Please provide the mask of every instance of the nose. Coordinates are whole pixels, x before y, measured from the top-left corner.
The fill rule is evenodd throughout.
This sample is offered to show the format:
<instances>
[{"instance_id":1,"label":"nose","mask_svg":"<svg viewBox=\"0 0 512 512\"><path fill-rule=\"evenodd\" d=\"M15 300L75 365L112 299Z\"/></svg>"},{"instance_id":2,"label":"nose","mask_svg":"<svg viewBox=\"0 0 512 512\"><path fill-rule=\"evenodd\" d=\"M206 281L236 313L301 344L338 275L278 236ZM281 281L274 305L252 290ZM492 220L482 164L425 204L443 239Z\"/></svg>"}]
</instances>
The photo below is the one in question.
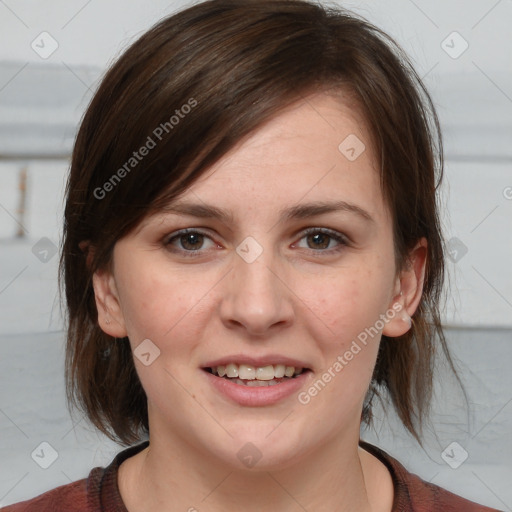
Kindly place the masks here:
<instances>
[{"instance_id":1,"label":"nose","mask_svg":"<svg viewBox=\"0 0 512 512\"><path fill-rule=\"evenodd\" d=\"M282 268L276 262L269 251L264 251L255 261L247 262L237 254L234 255L233 268L228 277L220 306L220 313L223 324L230 329L240 329L245 330L247 334L254 336L267 336L276 330L291 325L294 317L293 300L293 293Z\"/></svg>"}]
</instances>

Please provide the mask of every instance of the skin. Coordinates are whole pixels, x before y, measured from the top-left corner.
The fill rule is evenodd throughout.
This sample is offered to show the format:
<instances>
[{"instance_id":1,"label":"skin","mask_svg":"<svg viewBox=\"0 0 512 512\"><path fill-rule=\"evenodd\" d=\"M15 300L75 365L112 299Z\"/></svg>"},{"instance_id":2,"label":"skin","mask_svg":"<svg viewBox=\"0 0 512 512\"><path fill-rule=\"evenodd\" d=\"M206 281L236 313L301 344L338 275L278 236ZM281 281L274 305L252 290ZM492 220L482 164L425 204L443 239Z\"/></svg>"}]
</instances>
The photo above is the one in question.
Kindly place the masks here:
<instances>
[{"instance_id":1,"label":"skin","mask_svg":"<svg viewBox=\"0 0 512 512\"><path fill-rule=\"evenodd\" d=\"M151 217L115 245L111 270L97 271L93 280L100 326L106 333L119 338L128 336L133 349L148 337L160 350L160 356L147 367L135 358L136 368L147 395L150 426L150 447L120 465L119 489L129 511L178 510L224 511L229 510L260 511L266 507L282 511L391 511L394 487L388 470L379 460L358 446L362 405L375 363L381 334L394 337L406 333L421 297L426 257L426 239L420 240L410 254L411 265L398 274L395 270L391 218L378 182L378 162L362 117L348 101L318 93L288 108L243 141L202 176L180 199L226 208L234 214L229 222L164 213ZM345 353L360 333L398 303L403 309L306 405L300 404L295 394L271 406L241 406L220 395L202 376L204 363L228 354L280 354L306 361L311 369L305 390ZM307 219L278 222L278 212L283 208L305 202L343 200L357 204L371 214L375 223L367 223L351 212L334 212ZM337 148L349 134L355 134L367 147L355 161L349 161ZM264 251L250 264L237 254L236 247L250 235ZM263 456L253 468L244 467L236 454L247 442L252 442ZM328 228L349 237L347 246L331 238L302 234L306 228ZM176 239L166 246L171 235L184 228L199 228L207 237ZM186 258L196 247L201 254Z\"/></svg>"}]
</instances>

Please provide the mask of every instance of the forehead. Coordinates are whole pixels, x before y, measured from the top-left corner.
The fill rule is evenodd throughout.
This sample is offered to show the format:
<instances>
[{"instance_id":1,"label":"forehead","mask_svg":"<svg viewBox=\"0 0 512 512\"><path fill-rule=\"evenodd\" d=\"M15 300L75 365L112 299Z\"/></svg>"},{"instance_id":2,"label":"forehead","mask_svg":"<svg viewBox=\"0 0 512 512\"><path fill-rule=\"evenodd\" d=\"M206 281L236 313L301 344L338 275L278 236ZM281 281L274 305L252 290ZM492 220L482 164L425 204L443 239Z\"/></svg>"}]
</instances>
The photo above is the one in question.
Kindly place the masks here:
<instances>
[{"instance_id":1,"label":"forehead","mask_svg":"<svg viewBox=\"0 0 512 512\"><path fill-rule=\"evenodd\" d=\"M354 105L343 102L340 98L325 94L317 94L299 101L279 114L237 145L199 178L193 185L177 198L176 202L205 202L219 205L226 214L230 204L235 208L237 204L245 209L253 207L275 205L282 216L284 205L293 206L299 202L324 201L344 201L348 203L358 202L363 210L377 212L385 209L380 188L379 166L368 130L362 116Z\"/></svg>"},{"instance_id":2,"label":"forehead","mask_svg":"<svg viewBox=\"0 0 512 512\"><path fill-rule=\"evenodd\" d=\"M236 145L232 150L213 166L212 170L245 164L252 169L259 164L276 167L295 163L296 167L304 167L304 163L313 164L323 157L329 157L333 163L355 162L352 166L343 165L348 171L350 167L355 169L359 165L354 161L359 159L359 155L365 154L367 164L373 158L370 138L364 118L352 99L321 93L305 97L286 108ZM348 137L349 144L340 148L340 144ZM349 145L358 150L354 153L347 152ZM344 161L339 160L338 156L345 156ZM256 155L258 160L253 160Z\"/></svg>"},{"instance_id":3,"label":"forehead","mask_svg":"<svg viewBox=\"0 0 512 512\"><path fill-rule=\"evenodd\" d=\"M350 218L376 227L380 223L389 223L389 213L380 188L379 167L367 127L354 102L331 94L320 93L305 97L281 112L237 144L225 155L199 177L188 189L141 223L137 232L156 217L166 218L170 214L201 218L213 218L230 225L242 224L247 218L252 222L265 222L272 226L291 220L312 217L333 211L345 212Z\"/></svg>"}]
</instances>

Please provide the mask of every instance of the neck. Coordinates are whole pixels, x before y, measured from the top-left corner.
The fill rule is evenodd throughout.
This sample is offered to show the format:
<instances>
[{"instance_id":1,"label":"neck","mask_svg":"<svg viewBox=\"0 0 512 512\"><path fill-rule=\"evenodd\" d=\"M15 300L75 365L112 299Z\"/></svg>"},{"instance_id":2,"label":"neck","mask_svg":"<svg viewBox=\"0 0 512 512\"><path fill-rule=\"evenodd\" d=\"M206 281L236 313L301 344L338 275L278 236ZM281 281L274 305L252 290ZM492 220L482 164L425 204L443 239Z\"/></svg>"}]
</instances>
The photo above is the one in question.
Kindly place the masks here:
<instances>
[{"instance_id":1,"label":"neck","mask_svg":"<svg viewBox=\"0 0 512 512\"><path fill-rule=\"evenodd\" d=\"M130 512L172 510L221 512L227 510L260 511L267 508L288 512L306 510L310 512L340 511L376 512L378 472L372 456L358 447L359 431L341 440L335 439L323 445L293 465L270 470L259 469L257 464L251 469L240 469L219 461L218 457L206 454L183 440L165 436L151 438L149 447L122 464L119 473L119 487L124 502Z\"/></svg>"}]
</instances>

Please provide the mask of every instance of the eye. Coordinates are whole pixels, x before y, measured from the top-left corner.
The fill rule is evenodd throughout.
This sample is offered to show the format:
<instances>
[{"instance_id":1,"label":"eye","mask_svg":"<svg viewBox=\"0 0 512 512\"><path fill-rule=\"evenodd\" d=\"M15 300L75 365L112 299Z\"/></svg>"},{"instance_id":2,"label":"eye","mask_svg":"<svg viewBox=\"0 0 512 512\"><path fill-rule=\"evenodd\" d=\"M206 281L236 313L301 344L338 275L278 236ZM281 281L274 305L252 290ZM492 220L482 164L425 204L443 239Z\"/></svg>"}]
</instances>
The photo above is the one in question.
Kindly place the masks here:
<instances>
[{"instance_id":1,"label":"eye","mask_svg":"<svg viewBox=\"0 0 512 512\"><path fill-rule=\"evenodd\" d=\"M197 230L186 229L180 231L166 239L164 243L166 247L171 247L179 244L181 247L170 249L174 252L179 252L187 256L193 256L198 253L202 253L204 249L204 242L206 238L211 241L212 245L216 245L207 234Z\"/></svg>"},{"instance_id":2,"label":"eye","mask_svg":"<svg viewBox=\"0 0 512 512\"><path fill-rule=\"evenodd\" d=\"M209 249L215 247L219 247L211 238L207 233L194 229L185 229L177 232L165 239L164 244L168 249L172 251L188 257L198 256ZM302 232L302 236L300 240L306 239L307 245L306 249L322 254L328 254L341 251L349 244L347 238L340 233L326 228L310 228ZM204 247L206 241L210 241L210 247ZM292 248L299 245L293 244Z\"/></svg>"},{"instance_id":3,"label":"eye","mask_svg":"<svg viewBox=\"0 0 512 512\"><path fill-rule=\"evenodd\" d=\"M301 240L305 238L309 249L311 249L316 252L327 253L341 251L344 247L348 245L348 241L344 235L335 231L324 228L309 228L308 230L304 231ZM331 244L333 241L337 243L333 248Z\"/></svg>"}]
</instances>

